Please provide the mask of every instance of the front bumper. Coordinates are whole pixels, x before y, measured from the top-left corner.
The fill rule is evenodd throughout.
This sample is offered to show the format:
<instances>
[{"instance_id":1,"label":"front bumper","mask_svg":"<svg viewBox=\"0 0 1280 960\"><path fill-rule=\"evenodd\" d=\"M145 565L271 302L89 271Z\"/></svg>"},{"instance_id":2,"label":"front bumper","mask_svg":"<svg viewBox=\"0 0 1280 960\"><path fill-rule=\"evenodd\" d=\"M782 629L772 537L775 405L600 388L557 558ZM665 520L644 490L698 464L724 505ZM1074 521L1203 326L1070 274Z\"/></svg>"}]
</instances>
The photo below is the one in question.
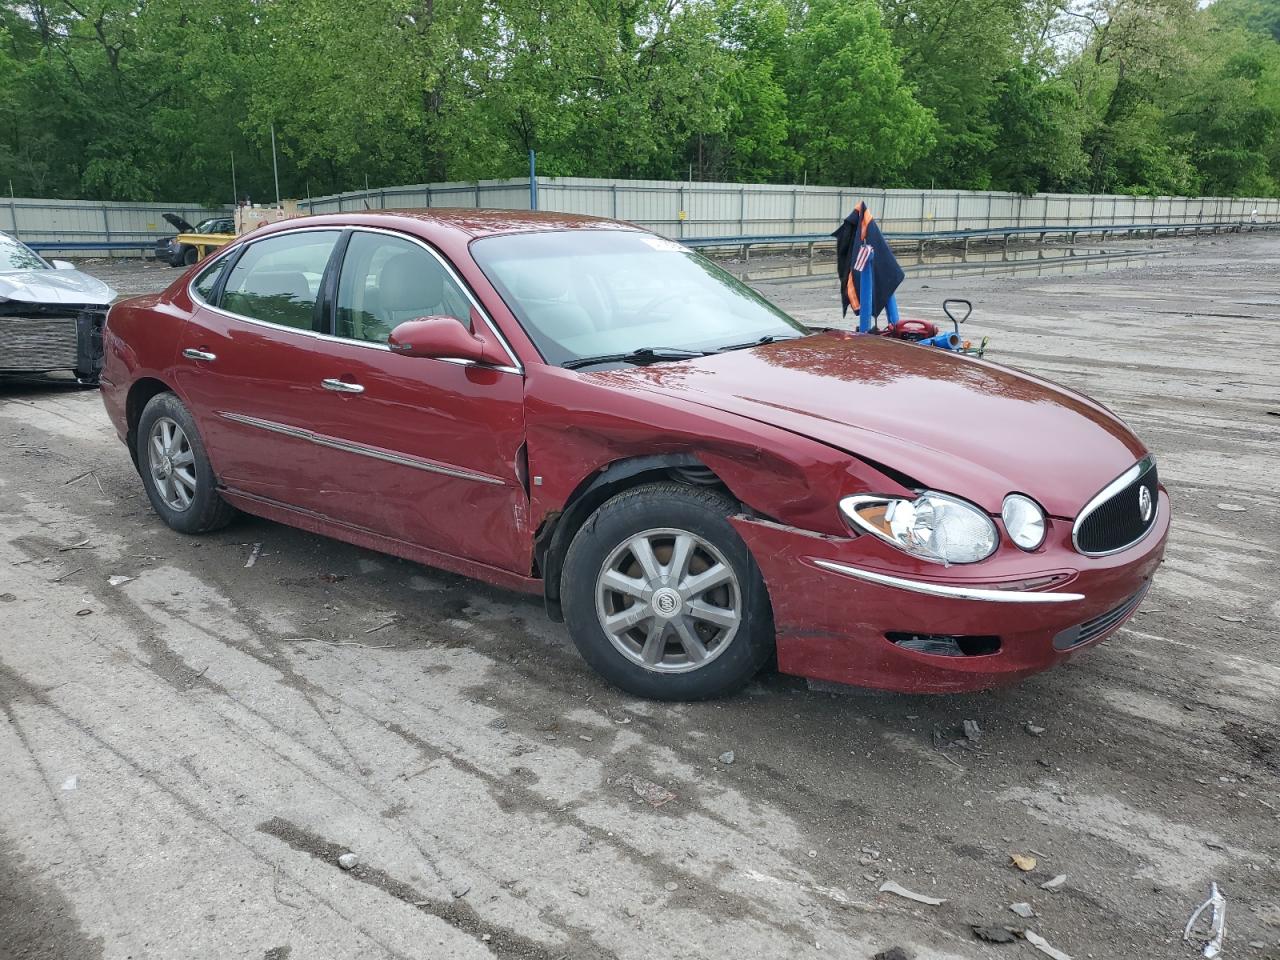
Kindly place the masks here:
<instances>
[{"instance_id":1,"label":"front bumper","mask_svg":"<svg viewBox=\"0 0 1280 960\"><path fill-rule=\"evenodd\" d=\"M1104 557L1085 557L1072 548L1070 523L1052 519L1043 547L1026 554L1005 540L995 555L980 564L945 567L916 560L868 535L837 539L742 516L733 521L761 569L773 605L779 670L804 677L902 692L927 693L970 691L1011 683L1048 668L1106 639L1136 611L1162 558L1169 530L1169 498L1160 490L1157 521L1144 539L1122 552ZM888 635L982 638L975 650L996 641L999 649L968 655L946 656L912 650L890 640Z\"/></svg>"}]
</instances>

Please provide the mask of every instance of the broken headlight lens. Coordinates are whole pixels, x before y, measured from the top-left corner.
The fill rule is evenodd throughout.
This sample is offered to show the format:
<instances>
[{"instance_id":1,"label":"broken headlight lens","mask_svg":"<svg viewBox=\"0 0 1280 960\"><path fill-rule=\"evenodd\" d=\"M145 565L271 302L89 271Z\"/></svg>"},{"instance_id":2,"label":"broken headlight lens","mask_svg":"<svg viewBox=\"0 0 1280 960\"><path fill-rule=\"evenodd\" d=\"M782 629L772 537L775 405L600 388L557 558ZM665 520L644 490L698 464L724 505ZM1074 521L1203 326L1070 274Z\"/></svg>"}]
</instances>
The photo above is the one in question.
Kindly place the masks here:
<instances>
[{"instance_id":1,"label":"broken headlight lens","mask_svg":"<svg viewBox=\"0 0 1280 960\"><path fill-rule=\"evenodd\" d=\"M926 560L948 564L971 563L981 561L993 553L998 543L998 533L992 520L976 506L945 494L926 491L913 500L875 495L856 495L843 498L840 502L841 511L856 528L870 533L908 553Z\"/></svg>"},{"instance_id":2,"label":"broken headlight lens","mask_svg":"<svg viewBox=\"0 0 1280 960\"><path fill-rule=\"evenodd\" d=\"M1043 543L1046 532L1045 513L1031 498L1018 494L1011 494L1004 499L1002 517L1007 532L1015 544L1023 550L1032 551L1036 549Z\"/></svg>"}]
</instances>

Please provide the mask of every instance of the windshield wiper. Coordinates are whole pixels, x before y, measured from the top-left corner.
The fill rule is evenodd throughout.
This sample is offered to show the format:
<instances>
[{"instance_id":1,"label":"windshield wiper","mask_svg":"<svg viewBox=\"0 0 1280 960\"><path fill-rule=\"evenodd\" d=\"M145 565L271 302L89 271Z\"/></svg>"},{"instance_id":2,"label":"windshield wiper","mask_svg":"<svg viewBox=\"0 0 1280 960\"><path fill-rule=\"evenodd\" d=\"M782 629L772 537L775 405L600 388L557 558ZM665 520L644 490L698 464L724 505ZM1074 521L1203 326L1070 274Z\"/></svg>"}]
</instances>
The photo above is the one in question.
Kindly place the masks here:
<instances>
[{"instance_id":1,"label":"windshield wiper","mask_svg":"<svg viewBox=\"0 0 1280 960\"><path fill-rule=\"evenodd\" d=\"M621 362L641 364L669 360L691 359L708 355L705 351L666 347L644 347L628 352L584 357L572 359L561 364L562 368L573 369L604 363Z\"/></svg>"},{"instance_id":2,"label":"windshield wiper","mask_svg":"<svg viewBox=\"0 0 1280 960\"><path fill-rule=\"evenodd\" d=\"M802 338L805 334L799 334L794 336L787 336L765 335L755 340L741 343L728 345L719 348L714 352L718 353L760 346L772 343Z\"/></svg>"}]
</instances>

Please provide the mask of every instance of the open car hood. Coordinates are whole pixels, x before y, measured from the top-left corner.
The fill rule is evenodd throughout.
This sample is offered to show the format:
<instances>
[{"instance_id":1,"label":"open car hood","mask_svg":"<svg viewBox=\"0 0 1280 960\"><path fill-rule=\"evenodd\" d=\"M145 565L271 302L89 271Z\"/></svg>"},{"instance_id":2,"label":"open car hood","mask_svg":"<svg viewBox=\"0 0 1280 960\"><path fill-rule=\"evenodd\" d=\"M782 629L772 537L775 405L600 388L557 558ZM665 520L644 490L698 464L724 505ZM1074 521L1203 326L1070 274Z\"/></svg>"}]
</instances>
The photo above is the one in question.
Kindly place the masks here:
<instances>
[{"instance_id":1,"label":"open car hood","mask_svg":"<svg viewBox=\"0 0 1280 960\"><path fill-rule=\"evenodd\" d=\"M969 499L995 514L1008 493L1019 492L1035 498L1053 516L1073 518L1090 498L1147 452L1144 446L1118 418L1096 402L1052 383L983 361L878 337L828 333L695 359L590 374L623 389L657 391L804 435L906 475L928 487Z\"/></svg>"},{"instance_id":2,"label":"open car hood","mask_svg":"<svg viewBox=\"0 0 1280 960\"><path fill-rule=\"evenodd\" d=\"M45 305L78 305L107 306L115 297L117 292L102 281L76 270L35 269L7 272L0 272L0 301L9 300Z\"/></svg>"},{"instance_id":3,"label":"open car hood","mask_svg":"<svg viewBox=\"0 0 1280 960\"><path fill-rule=\"evenodd\" d=\"M172 213L162 213L164 219L181 233L189 233L194 232L195 227L179 215Z\"/></svg>"}]
</instances>

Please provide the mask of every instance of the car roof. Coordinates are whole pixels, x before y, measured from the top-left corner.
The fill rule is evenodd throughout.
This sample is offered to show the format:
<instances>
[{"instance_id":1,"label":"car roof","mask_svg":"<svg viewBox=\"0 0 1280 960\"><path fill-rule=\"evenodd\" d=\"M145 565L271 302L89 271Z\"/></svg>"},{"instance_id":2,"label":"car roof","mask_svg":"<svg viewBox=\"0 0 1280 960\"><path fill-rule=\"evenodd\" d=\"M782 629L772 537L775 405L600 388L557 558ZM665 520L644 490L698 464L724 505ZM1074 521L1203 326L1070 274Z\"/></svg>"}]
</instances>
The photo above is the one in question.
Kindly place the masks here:
<instances>
[{"instance_id":1,"label":"car roof","mask_svg":"<svg viewBox=\"0 0 1280 960\"><path fill-rule=\"evenodd\" d=\"M621 221L584 215L546 211L450 208L382 210L309 215L264 226L253 233L261 235L294 225L319 226L373 226L421 233L426 226L432 233L449 232L460 238L472 239L506 234L574 230L638 230L635 226Z\"/></svg>"}]
</instances>

